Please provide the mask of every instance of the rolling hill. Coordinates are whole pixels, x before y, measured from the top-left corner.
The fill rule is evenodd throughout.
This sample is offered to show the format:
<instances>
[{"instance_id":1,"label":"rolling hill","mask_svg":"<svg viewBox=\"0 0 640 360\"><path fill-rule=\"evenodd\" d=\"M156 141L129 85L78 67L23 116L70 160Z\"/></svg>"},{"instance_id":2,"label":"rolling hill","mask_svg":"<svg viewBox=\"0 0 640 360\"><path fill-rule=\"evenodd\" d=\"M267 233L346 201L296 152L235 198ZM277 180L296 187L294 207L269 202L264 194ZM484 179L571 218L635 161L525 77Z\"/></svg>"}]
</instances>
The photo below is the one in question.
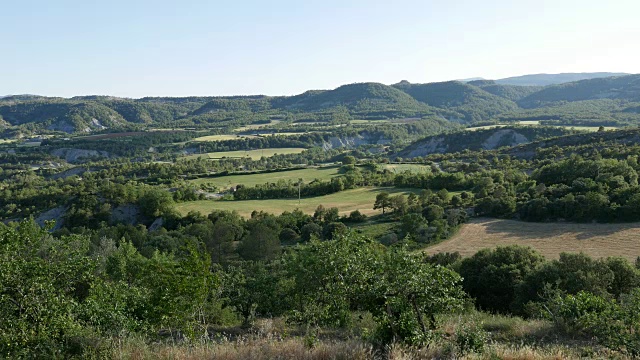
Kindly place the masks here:
<instances>
[{"instance_id":1,"label":"rolling hill","mask_svg":"<svg viewBox=\"0 0 640 360\"><path fill-rule=\"evenodd\" d=\"M492 80L478 80L468 82L467 84L479 87L483 90L492 94L515 102L523 98L543 89L543 86L527 86L513 85L499 84Z\"/></svg>"},{"instance_id":2,"label":"rolling hill","mask_svg":"<svg viewBox=\"0 0 640 360\"><path fill-rule=\"evenodd\" d=\"M368 111L380 113L403 113L407 115L419 113L430 114L435 113L427 104L417 101L406 93L393 87L378 83L358 83L354 84L344 85L332 90L310 93L306 93L301 96L294 97L296 101L279 102L287 109L307 111L317 111L342 106L357 112Z\"/></svg>"},{"instance_id":3,"label":"rolling hill","mask_svg":"<svg viewBox=\"0 0 640 360\"><path fill-rule=\"evenodd\" d=\"M625 73L599 72L593 73L570 73L548 74L533 74L504 78L495 80L496 83L506 85L535 86L545 86L566 83L589 79L629 75Z\"/></svg>"},{"instance_id":4,"label":"rolling hill","mask_svg":"<svg viewBox=\"0 0 640 360\"><path fill-rule=\"evenodd\" d=\"M636 75L631 75L592 79L550 86L519 100L518 103L521 107L530 108L545 106L566 102L571 102L588 100L611 99L617 99L631 101L640 101L640 74Z\"/></svg>"},{"instance_id":5,"label":"rolling hill","mask_svg":"<svg viewBox=\"0 0 640 360\"><path fill-rule=\"evenodd\" d=\"M69 133L88 132L109 128L172 127L210 126L232 128L258 121L264 121L274 118L303 118L312 121L329 121L338 114L349 116L353 119L387 119L437 117L458 123L471 124L481 122L511 122L523 120L545 121L555 124L619 126L640 124L640 75L601 77L612 73L591 73L587 74L528 75L523 77L495 80L452 81L422 84L416 84L404 81L390 86L378 83L359 83L344 85L332 90L311 90L295 96L266 96L262 95L211 97L151 97L132 99L107 96L79 96L71 98L46 97L35 95L11 95L0 98L0 122L6 128L34 133L46 131L60 131ZM548 86L534 86L512 85L516 83L544 83L584 78L590 79Z\"/></svg>"},{"instance_id":6,"label":"rolling hill","mask_svg":"<svg viewBox=\"0 0 640 360\"><path fill-rule=\"evenodd\" d=\"M575 132L564 128L552 127L525 127L513 126L511 127L500 127L470 131L463 131L447 134L430 136L412 143L397 153L394 157L407 159L424 156L436 153L446 153L459 152L465 150L491 150L506 146L512 146L529 143L533 141L567 135Z\"/></svg>"},{"instance_id":7,"label":"rolling hill","mask_svg":"<svg viewBox=\"0 0 640 360\"><path fill-rule=\"evenodd\" d=\"M505 112L517 110L518 106L514 102L490 93L476 86L457 81L422 84L413 84L406 81L403 81L392 86L405 92L418 101L422 102L431 106L456 112L467 122L485 120L494 115Z\"/></svg>"}]
</instances>

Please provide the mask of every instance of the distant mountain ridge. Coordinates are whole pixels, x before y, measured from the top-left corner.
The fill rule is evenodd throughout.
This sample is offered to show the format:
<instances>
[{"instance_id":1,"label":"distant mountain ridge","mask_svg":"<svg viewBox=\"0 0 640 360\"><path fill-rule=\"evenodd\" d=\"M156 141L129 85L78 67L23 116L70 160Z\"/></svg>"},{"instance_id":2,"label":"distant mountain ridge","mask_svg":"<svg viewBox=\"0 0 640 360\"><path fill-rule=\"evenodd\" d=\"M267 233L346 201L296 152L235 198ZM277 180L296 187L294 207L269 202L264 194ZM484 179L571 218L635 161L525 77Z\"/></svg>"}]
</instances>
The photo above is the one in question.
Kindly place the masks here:
<instances>
[{"instance_id":1,"label":"distant mountain ridge","mask_svg":"<svg viewBox=\"0 0 640 360\"><path fill-rule=\"evenodd\" d=\"M595 124L608 126L625 125L640 125L640 75L600 77L607 73L582 74L528 75L528 79L549 76L567 79L572 77L597 76L589 79L555 85L541 86L510 85L494 80L451 81L421 84L404 81L391 85L370 82L344 85L331 90L310 90L296 96L267 96L263 95L241 96L148 97L137 99L90 95L66 98L31 95L11 95L0 98L0 123L4 127L20 127L31 132L42 130L72 132L90 132L107 128L126 128L140 124L147 126L180 127L210 124L216 126L239 119L246 122L274 119L299 119L328 121L336 117L358 119L438 118L465 124L484 122L514 122L524 120L549 121L572 125Z\"/></svg>"},{"instance_id":2,"label":"distant mountain ridge","mask_svg":"<svg viewBox=\"0 0 640 360\"><path fill-rule=\"evenodd\" d=\"M621 76L630 75L627 73L597 72L593 73L570 73L548 74L533 74L511 77L494 80L496 83L506 85L535 86L546 86L591 79L598 78L602 78L616 76Z\"/></svg>"}]
</instances>

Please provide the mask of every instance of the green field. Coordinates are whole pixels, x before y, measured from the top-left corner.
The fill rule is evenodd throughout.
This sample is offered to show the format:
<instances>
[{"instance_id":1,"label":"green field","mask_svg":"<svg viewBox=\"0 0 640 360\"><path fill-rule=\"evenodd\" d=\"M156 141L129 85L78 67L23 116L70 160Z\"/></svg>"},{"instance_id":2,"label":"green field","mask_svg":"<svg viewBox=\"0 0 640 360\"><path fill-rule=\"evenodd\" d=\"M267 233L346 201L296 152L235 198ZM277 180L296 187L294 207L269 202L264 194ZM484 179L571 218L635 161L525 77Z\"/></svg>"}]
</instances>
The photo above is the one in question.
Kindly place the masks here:
<instances>
[{"instance_id":1,"label":"green field","mask_svg":"<svg viewBox=\"0 0 640 360\"><path fill-rule=\"evenodd\" d=\"M377 124L389 122L389 120L383 119L381 120L350 120L350 123L353 124Z\"/></svg>"},{"instance_id":2,"label":"green field","mask_svg":"<svg viewBox=\"0 0 640 360\"><path fill-rule=\"evenodd\" d=\"M231 140L235 140L243 138L250 138L255 137L257 136L249 135L230 135L224 134L222 135L214 135L204 136L193 139L193 141L203 142L220 141Z\"/></svg>"},{"instance_id":3,"label":"green field","mask_svg":"<svg viewBox=\"0 0 640 360\"><path fill-rule=\"evenodd\" d=\"M242 132L252 130L261 129L270 126L275 125L281 122L281 120L271 120L270 123L262 124L253 124L247 125L234 129L235 132Z\"/></svg>"},{"instance_id":4,"label":"green field","mask_svg":"<svg viewBox=\"0 0 640 360\"><path fill-rule=\"evenodd\" d=\"M493 128L510 126L514 125L531 126L549 126L560 127L568 129L573 129L583 131L595 132L599 130L599 126L582 126L560 125L540 125L540 122L532 120L533 121L520 121L516 124L500 124L481 126L469 127L464 130L471 131L489 129ZM609 126L603 128L606 130L615 130L619 128Z\"/></svg>"},{"instance_id":5,"label":"green field","mask_svg":"<svg viewBox=\"0 0 640 360\"><path fill-rule=\"evenodd\" d=\"M324 168L311 168L278 172L251 174L230 175L226 176L211 178L202 178L189 181L195 184L206 184L215 186L220 189L226 189L241 184L248 186L253 186L266 183L274 183L280 180L288 180L290 179L295 181L301 178L306 184L316 179L326 180L339 175L338 171L338 167L326 167Z\"/></svg>"},{"instance_id":6,"label":"green field","mask_svg":"<svg viewBox=\"0 0 640 360\"><path fill-rule=\"evenodd\" d=\"M341 214L347 214L354 210L358 210L365 214L370 215L381 213L381 210L373 210L373 206L377 194L383 191L386 191L392 194L405 194L416 191L412 189L382 188L367 187L358 189L348 190L333 194L323 196L303 198L299 204L297 199L248 200L242 201L232 201L210 200L196 201L177 204L176 208L180 213L184 215L191 211L198 211L204 214L209 214L213 209L230 210L236 210L241 216L249 217L253 210L264 211L270 213L279 214L285 211L292 211L298 208L306 213L312 214L319 204L325 207L337 207Z\"/></svg>"},{"instance_id":7,"label":"green field","mask_svg":"<svg viewBox=\"0 0 640 360\"><path fill-rule=\"evenodd\" d=\"M188 159L201 158L213 159L232 158L236 158L249 157L254 160L258 160L262 157L270 157L277 154L295 154L300 153L307 149L303 148L268 148L270 149L248 150L219 152L215 152L204 154L195 154L187 156Z\"/></svg>"},{"instance_id":8,"label":"green field","mask_svg":"<svg viewBox=\"0 0 640 360\"><path fill-rule=\"evenodd\" d=\"M430 166L417 164L385 164L382 168L387 169L395 173L399 173L405 171L409 171L413 173L420 173L430 171Z\"/></svg>"}]
</instances>

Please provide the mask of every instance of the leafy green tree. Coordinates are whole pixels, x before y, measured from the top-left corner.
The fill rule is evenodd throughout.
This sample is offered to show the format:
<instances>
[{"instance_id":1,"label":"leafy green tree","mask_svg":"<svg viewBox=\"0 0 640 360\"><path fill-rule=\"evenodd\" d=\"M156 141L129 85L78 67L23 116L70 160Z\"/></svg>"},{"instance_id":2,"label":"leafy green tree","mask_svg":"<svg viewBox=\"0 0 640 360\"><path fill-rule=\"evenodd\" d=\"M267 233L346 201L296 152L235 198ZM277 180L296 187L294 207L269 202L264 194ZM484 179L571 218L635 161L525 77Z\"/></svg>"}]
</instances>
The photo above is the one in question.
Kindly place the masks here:
<instances>
[{"instance_id":1,"label":"leafy green tree","mask_svg":"<svg viewBox=\"0 0 640 360\"><path fill-rule=\"evenodd\" d=\"M460 285L461 277L453 271L439 266L434 266L425 261L424 256L410 253L402 249L395 249L387 253L383 263L382 281L378 281L374 291L378 298L377 304L369 308L379 322L378 338L385 342L399 340L412 345L421 345L433 339L433 330L437 328L436 315L446 313L451 313L462 310L465 295Z\"/></svg>"},{"instance_id":2,"label":"leafy green tree","mask_svg":"<svg viewBox=\"0 0 640 360\"><path fill-rule=\"evenodd\" d=\"M463 279L464 290L475 299L477 305L480 309L507 313L516 308L516 292L528 276L544 263L544 257L531 248L518 246L508 246L504 247L498 247L494 250L484 249L461 261L459 272Z\"/></svg>"},{"instance_id":3,"label":"leafy green tree","mask_svg":"<svg viewBox=\"0 0 640 360\"><path fill-rule=\"evenodd\" d=\"M171 212L173 208L174 201L170 193L156 188L153 188L146 191L144 195L139 200L139 205L142 212L145 216L152 217L157 217L162 216Z\"/></svg>"},{"instance_id":4,"label":"leafy green tree","mask_svg":"<svg viewBox=\"0 0 640 360\"><path fill-rule=\"evenodd\" d=\"M83 236L53 237L31 220L9 226L0 223L0 358L49 358L62 357L70 355L68 346L71 339L82 334L82 326L74 315L79 311L81 304L88 296L97 263L86 256L89 249L89 239Z\"/></svg>"},{"instance_id":5,"label":"leafy green tree","mask_svg":"<svg viewBox=\"0 0 640 360\"><path fill-rule=\"evenodd\" d=\"M257 222L252 225L248 232L243 238L238 250L240 255L246 260L272 260L277 258L281 251L281 246L279 238L279 234L277 231L261 222Z\"/></svg>"},{"instance_id":6,"label":"leafy green tree","mask_svg":"<svg viewBox=\"0 0 640 360\"><path fill-rule=\"evenodd\" d=\"M380 193L376 195L376 199L374 205L374 210L378 209L382 209L383 214L385 214L385 209L390 207L391 205L390 197L389 193L385 192L380 192Z\"/></svg>"}]
</instances>

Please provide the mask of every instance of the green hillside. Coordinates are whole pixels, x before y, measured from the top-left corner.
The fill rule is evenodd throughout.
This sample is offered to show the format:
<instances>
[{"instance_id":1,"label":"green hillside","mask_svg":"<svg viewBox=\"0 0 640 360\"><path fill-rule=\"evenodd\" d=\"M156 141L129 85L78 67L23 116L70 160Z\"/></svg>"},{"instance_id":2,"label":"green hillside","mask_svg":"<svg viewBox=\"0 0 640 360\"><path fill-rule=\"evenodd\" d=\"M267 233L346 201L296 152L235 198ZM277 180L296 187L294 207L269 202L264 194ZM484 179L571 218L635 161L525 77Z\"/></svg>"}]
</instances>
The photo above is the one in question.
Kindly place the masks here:
<instances>
[{"instance_id":1,"label":"green hillside","mask_svg":"<svg viewBox=\"0 0 640 360\"><path fill-rule=\"evenodd\" d=\"M527 86L511 85L499 84L492 80L479 80L467 82L467 84L479 87L483 90L497 96L513 101L517 101L525 97L543 89L543 86Z\"/></svg>"},{"instance_id":2,"label":"green hillside","mask_svg":"<svg viewBox=\"0 0 640 360\"><path fill-rule=\"evenodd\" d=\"M549 74L532 74L512 77L495 80L497 84L528 86L545 86L566 83L589 79L611 77L629 75L625 73L599 72L596 72L594 73L571 73Z\"/></svg>"},{"instance_id":3,"label":"green hillside","mask_svg":"<svg viewBox=\"0 0 640 360\"><path fill-rule=\"evenodd\" d=\"M112 109L104 105L91 101L82 101L51 98L4 104L0 103L0 116L11 125L28 125L53 130L69 132L94 130L106 127L116 127L125 121L123 117Z\"/></svg>"},{"instance_id":4,"label":"green hillside","mask_svg":"<svg viewBox=\"0 0 640 360\"><path fill-rule=\"evenodd\" d=\"M361 113L370 112L381 114L413 115L420 114L432 114L433 110L428 106L419 102L404 92L393 87L377 83L359 83L340 86L333 90L317 92L300 97L298 101L294 102L289 102L285 107L289 109L293 109L307 111L314 111L323 110L340 106L343 106L352 111Z\"/></svg>"},{"instance_id":5,"label":"green hillside","mask_svg":"<svg viewBox=\"0 0 640 360\"><path fill-rule=\"evenodd\" d=\"M436 153L451 153L469 150L473 151L497 149L503 147L530 143L534 141L572 134L577 132L568 129L559 127L527 126L510 126L508 127L499 127L484 129L479 129L475 131L463 131L446 134L436 135L427 137L414 142L398 152L395 156L404 159L424 156Z\"/></svg>"},{"instance_id":6,"label":"green hillside","mask_svg":"<svg viewBox=\"0 0 640 360\"><path fill-rule=\"evenodd\" d=\"M520 100L518 103L521 107L530 108L546 106L563 102L571 102L587 100L608 99L616 99L632 101L640 101L640 75L624 76L592 79L551 86L547 87Z\"/></svg>"},{"instance_id":7,"label":"green hillside","mask_svg":"<svg viewBox=\"0 0 640 360\"><path fill-rule=\"evenodd\" d=\"M517 110L518 106L514 102L487 92L478 87L457 81L422 84L414 84L404 81L392 86L405 92L417 100L431 106L456 112L467 122L479 121L486 120L497 114Z\"/></svg>"}]
</instances>

